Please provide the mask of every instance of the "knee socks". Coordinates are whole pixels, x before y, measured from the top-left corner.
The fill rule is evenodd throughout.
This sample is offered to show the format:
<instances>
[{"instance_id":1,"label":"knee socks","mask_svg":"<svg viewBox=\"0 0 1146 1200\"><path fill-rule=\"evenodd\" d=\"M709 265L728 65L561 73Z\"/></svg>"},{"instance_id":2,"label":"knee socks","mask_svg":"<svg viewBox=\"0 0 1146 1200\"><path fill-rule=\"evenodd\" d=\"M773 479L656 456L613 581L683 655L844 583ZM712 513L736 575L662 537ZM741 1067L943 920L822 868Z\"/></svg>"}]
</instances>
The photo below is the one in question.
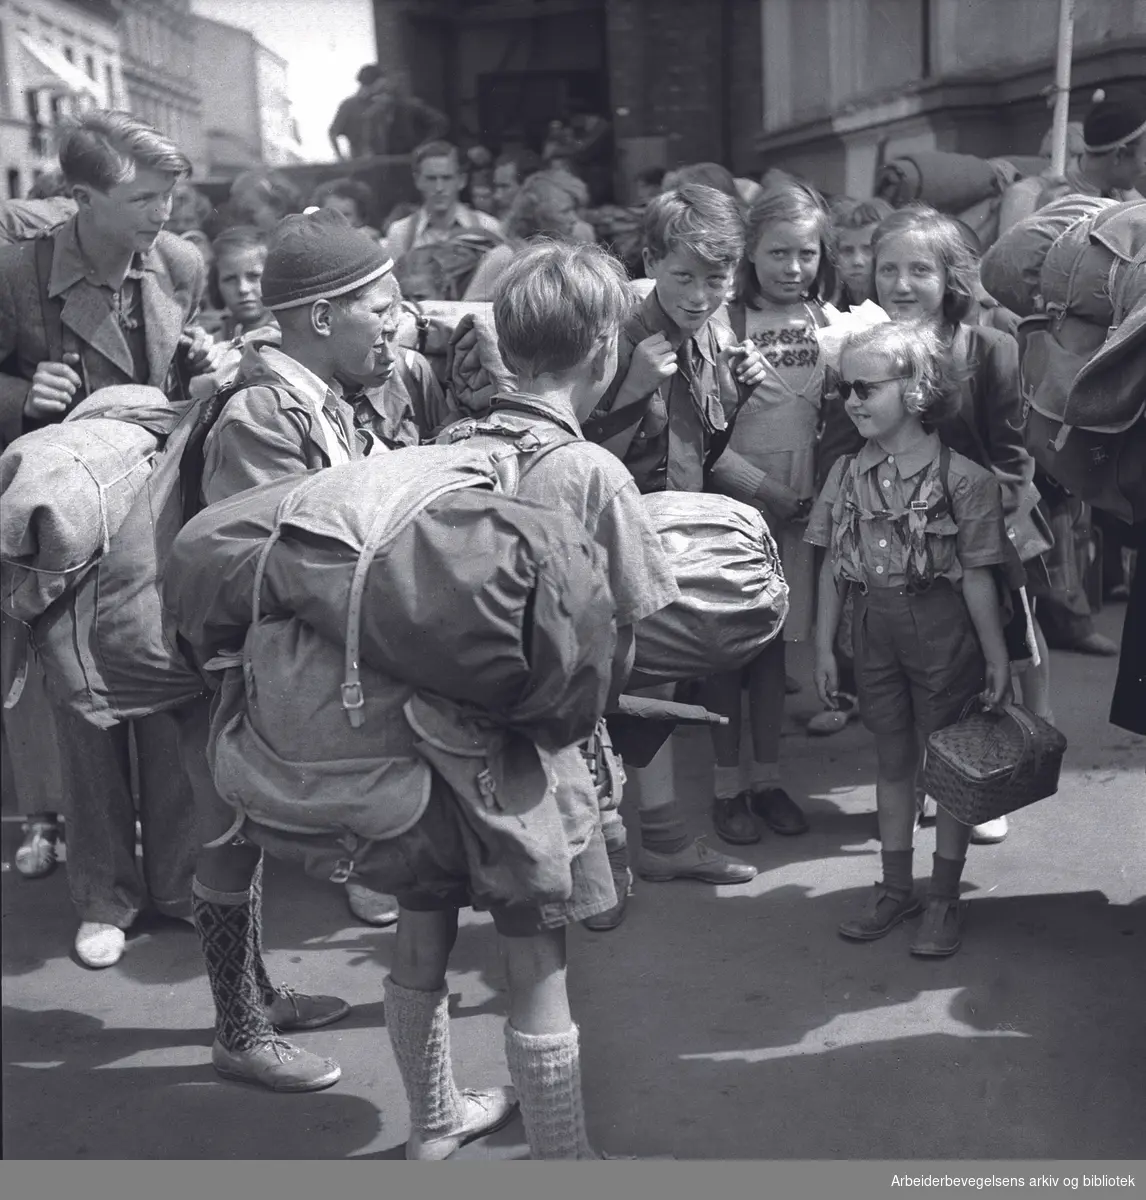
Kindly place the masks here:
<instances>
[{"instance_id":1,"label":"knee socks","mask_svg":"<svg viewBox=\"0 0 1146 1200\"><path fill-rule=\"evenodd\" d=\"M447 990L443 988L434 992L419 991L400 987L388 975L383 983L386 1025L409 1104L411 1128L420 1134L430 1136L445 1134L459 1128L464 1118L462 1101L455 1084L452 1065Z\"/></svg>"},{"instance_id":2,"label":"knee socks","mask_svg":"<svg viewBox=\"0 0 1146 1200\"><path fill-rule=\"evenodd\" d=\"M278 991L270 981L263 956L262 929L262 905L264 856L260 855L259 861L253 873L249 889L251 901L251 931L253 939L255 979L265 1004L270 1006L278 995Z\"/></svg>"},{"instance_id":3,"label":"knee socks","mask_svg":"<svg viewBox=\"0 0 1146 1200\"><path fill-rule=\"evenodd\" d=\"M195 926L199 934L216 1011L216 1036L224 1048L236 1052L246 1051L273 1036L256 970L257 944L253 931L253 907L250 892L221 892L207 887L194 878L192 885L192 910Z\"/></svg>"},{"instance_id":4,"label":"knee socks","mask_svg":"<svg viewBox=\"0 0 1146 1200\"><path fill-rule=\"evenodd\" d=\"M564 1033L536 1035L521 1034L507 1022L505 1026L506 1057L512 1082L517 1092L531 1156L534 1160L593 1159L597 1157L589 1145L586 1132L581 1087L579 1037L576 1025Z\"/></svg>"}]
</instances>

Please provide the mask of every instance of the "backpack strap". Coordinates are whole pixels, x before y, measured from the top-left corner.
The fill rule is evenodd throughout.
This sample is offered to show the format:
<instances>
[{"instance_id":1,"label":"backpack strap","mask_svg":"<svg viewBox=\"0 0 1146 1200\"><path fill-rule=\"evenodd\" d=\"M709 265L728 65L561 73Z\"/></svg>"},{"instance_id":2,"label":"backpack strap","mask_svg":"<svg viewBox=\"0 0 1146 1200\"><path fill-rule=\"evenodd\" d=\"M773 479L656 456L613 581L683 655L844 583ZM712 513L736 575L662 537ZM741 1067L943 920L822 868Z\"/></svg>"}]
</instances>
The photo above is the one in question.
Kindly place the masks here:
<instances>
[{"instance_id":1,"label":"backpack strap","mask_svg":"<svg viewBox=\"0 0 1146 1200\"><path fill-rule=\"evenodd\" d=\"M60 303L49 295L50 278L54 252L54 238L49 234L43 234L33 240L34 261L41 314L49 361L63 362L63 329Z\"/></svg>"},{"instance_id":2,"label":"backpack strap","mask_svg":"<svg viewBox=\"0 0 1146 1200\"><path fill-rule=\"evenodd\" d=\"M182 498L182 522L185 524L202 509L201 495L205 465L205 442L232 397L249 385L245 383L233 383L208 397L199 408L192 430L184 447L180 461L179 475Z\"/></svg>"}]
</instances>

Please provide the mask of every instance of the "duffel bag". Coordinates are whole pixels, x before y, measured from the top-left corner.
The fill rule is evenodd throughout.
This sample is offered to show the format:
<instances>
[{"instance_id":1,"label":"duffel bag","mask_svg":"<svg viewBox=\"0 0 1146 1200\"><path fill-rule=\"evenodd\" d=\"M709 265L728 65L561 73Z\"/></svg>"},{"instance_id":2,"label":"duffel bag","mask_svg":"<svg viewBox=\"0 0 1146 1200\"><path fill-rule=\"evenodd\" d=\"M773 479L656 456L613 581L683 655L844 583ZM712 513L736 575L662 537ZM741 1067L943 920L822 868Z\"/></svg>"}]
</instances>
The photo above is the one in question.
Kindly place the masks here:
<instances>
[{"instance_id":1,"label":"duffel bag","mask_svg":"<svg viewBox=\"0 0 1146 1200\"><path fill-rule=\"evenodd\" d=\"M18 439L2 458L14 471L5 478L5 523L18 517L8 505L17 495L32 515L31 538L19 555L4 554L4 595L20 596L22 613L14 613L32 624L31 638L40 655L50 690L56 699L100 728L180 706L203 691L203 681L177 650L173 625L163 612L157 585L165 560L184 515L180 476L184 450L198 424L200 404L172 405L157 389L130 385L99 390L75 408L64 422ZM42 499L33 506L30 489L17 482L28 472L39 473L36 485ZM84 566L51 576L70 557ZM41 457L36 451L50 445L58 451ZM49 597L52 601L38 614L33 608ZM103 443L88 437L89 428Z\"/></svg>"},{"instance_id":2,"label":"duffel bag","mask_svg":"<svg viewBox=\"0 0 1146 1200\"><path fill-rule=\"evenodd\" d=\"M640 683L687 680L746 667L780 632L788 611L788 592L777 547L761 514L749 506L720 494L666 491L643 497L680 589L680 599L635 625L635 675Z\"/></svg>"},{"instance_id":3,"label":"duffel bag","mask_svg":"<svg viewBox=\"0 0 1146 1200\"><path fill-rule=\"evenodd\" d=\"M269 614L299 616L332 640L343 638L348 599L355 574L367 571L360 642L363 661L399 680L477 707L548 747L566 746L589 736L603 711L610 684L616 635L615 610L600 549L571 516L493 489L498 475L489 453L460 446L415 447L314 473L285 494L277 483L233 497L221 522L212 507L190 522L178 537L164 590L183 634L201 654L211 655L213 631L241 628L251 593L248 572L258 571L260 603ZM348 712L356 705L350 689L344 695Z\"/></svg>"},{"instance_id":4,"label":"duffel bag","mask_svg":"<svg viewBox=\"0 0 1146 1200\"><path fill-rule=\"evenodd\" d=\"M913 202L924 203L940 211L953 214L961 212L992 196L1001 194L1003 175L999 165L993 161L966 154L940 151L914 151L897 156L882 168L876 183L876 195L898 208Z\"/></svg>"}]
</instances>

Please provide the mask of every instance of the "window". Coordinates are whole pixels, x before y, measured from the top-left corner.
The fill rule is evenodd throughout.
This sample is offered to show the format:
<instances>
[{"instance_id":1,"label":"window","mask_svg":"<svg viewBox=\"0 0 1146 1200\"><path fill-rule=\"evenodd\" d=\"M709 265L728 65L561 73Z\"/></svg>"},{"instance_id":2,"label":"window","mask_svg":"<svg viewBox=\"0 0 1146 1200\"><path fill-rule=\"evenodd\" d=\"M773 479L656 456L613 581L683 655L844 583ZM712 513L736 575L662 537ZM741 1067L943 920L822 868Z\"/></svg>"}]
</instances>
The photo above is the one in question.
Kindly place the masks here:
<instances>
[{"instance_id":1,"label":"window","mask_svg":"<svg viewBox=\"0 0 1146 1200\"><path fill-rule=\"evenodd\" d=\"M85 55L85 70L89 77L94 80L96 79L96 70L94 57L90 54Z\"/></svg>"},{"instance_id":2,"label":"window","mask_svg":"<svg viewBox=\"0 0 1146 1200\"><path fill-rule=\"evenodd\" d=\"M7 172L7 185L8 195L10 199L15 199L19 198L21 189L20 184L20 173L18 169L13 168L9 168Z\"/></svg>"}]
</instances>

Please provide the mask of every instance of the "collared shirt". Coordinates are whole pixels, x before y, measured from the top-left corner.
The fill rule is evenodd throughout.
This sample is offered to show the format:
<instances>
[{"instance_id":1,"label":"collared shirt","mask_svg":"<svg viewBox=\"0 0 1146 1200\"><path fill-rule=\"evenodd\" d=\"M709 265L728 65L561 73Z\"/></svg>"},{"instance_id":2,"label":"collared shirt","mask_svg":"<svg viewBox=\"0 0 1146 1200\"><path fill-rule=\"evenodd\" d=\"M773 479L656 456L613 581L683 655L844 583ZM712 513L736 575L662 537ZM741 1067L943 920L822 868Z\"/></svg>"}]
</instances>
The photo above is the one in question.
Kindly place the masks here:
<instances>
[{"instance_id":1,"label":"collared shirt","mask_svg":"<svg viewBox=\"0 0 1146 1200\"><path fill-rule=\"evenodd\" d=\"M630 473L617 458L602 448L584 440L574 412L567 406L545 397L530 395L522 399L539 414L499 408L495 397L491 416L512 428L526 430L548 419L576 436L576 441L546 454L533 469L523 472L519 490L520 496L570 513L606 554L608 575L616 607L618 626L633 624L680 598L678 586L658 535ZM508 393L504 399L512 405L514 397Z\"/></svg>"},{"instance_id":2,"label":"collared shirt","mask_svg":"<svg viewBox=\"0 0 1146 1200\"><path fill-rule=\"evenodd\" d=\"M135 382L147 383L150 373L147 351L141 284L146 268L143 254L133 253L123 282L118 289L112 287L99 277L94 267L84 254L80 244L75 221L59 229L55 241L48 290L49 297L57 297L78 284L94 289L104 296L123 335L131 356L133 367L132 377Z\"/></svg>"},{"instance_id":3,"label":"collared shirt","mask_svg":"<svg viewBox=\"0 0 1146 1200\"><path fill-rule=\"evenodd\" d=\"M398 259L418 247L445 242L456 233L470 231L484 231L500 235L502 231L500 222L494 217L459 202L455 207L450 225L443 227L431 224L431 218L424 206L412 214L393 223L386 232L386 242L393 257Z\"/></svg>"},{"instance_id":4,"label":"collared shirt","mask_svg":"<svg viewBox=\"0 0 1146 1200\"><path fill-rule=\"evenodd\" d=\"M667 490L702 491L704 484L704 467L714 435L723 430L740 397L736 382L722 352L734 339L730 328L712 318L695 334L686 336L664 311L653 288L642 301L623 328L618 354L618 370L612 384L586 426L586 435L593 440L608 441L611 435L602 432L595 422L607 417L627 374L636 344L659 331L678 352L678 371L660 386L646 404L634 403L633 412L645 412L624 458L642 493Z\"/></svg>"},{"instance_id":5,"label":"collared shirt","mask_svg":"<svg viewBox=\"0 0 1146 1200\"><path fill-rule=\"evenodd\" d=\"M870 439L856 455L854 501L859 510L858 535L861 578L847 560L836 564L845 580L872 587L903 587L907 580L908 543L904 535L907 516L924 472L940 457L941 445L938 435L933 432L909 451L894 456ZM927 533L935 577L958 583L966 569L996 566L1006 561L1006 540L999 483L990 472L957 453L951 451L948 480L951 512L928 522ZM853 460L842 456L835 464L811 513L804 540L819 547L832 548L836 527L846 518L845 505L849 498L844 478Z\"/></svg>"},{"instance_id":6,"label":"collared shirt","mask_svg":"<svg viewBox=\"0 0 1146 1200\"><path fill-rule=\"evenodd\" d=\"M265 346L261 352L267 365L298 391L313 407L315 414L321 423L329 446L332 466L342 465L351 461L352 456L344 428L338 416L339 395L327 384L306 367L274 346Z\"/></svg>"}]
</instances>

